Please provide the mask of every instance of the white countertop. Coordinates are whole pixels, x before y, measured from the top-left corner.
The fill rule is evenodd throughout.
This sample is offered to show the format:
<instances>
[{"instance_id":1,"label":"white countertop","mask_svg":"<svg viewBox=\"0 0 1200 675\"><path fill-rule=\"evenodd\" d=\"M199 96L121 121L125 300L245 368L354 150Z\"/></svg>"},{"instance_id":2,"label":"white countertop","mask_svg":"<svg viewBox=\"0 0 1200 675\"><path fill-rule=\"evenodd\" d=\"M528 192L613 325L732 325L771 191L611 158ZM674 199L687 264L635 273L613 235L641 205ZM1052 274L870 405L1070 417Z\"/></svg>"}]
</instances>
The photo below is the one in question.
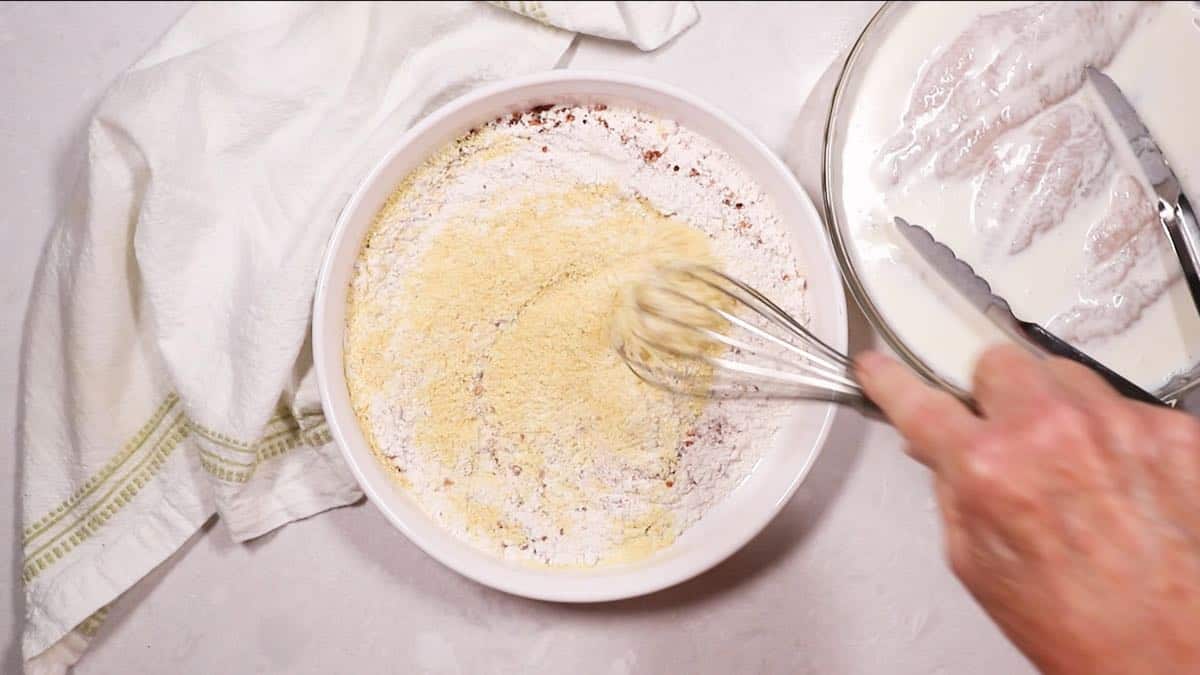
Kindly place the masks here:
<instances>
[{"instance_id":1,"label":"white countertop","mask_svg":"<svg viewBox=\"0 0 1200 675\"><path fill-rule=\"evenodd\" d=\"M944 565L937 516L925 471L905 457L894 431L846 413L839 420L817 467L784 512L742 552L696 580L646 598L594 606L553 605L512 597L475 584L440 566L397 533L369 504L340 509L294 524L246 545L233 544L219 524L211 524L177 555L131 591L110 615L76 672L280 673L375 672L578 672L1025 673L1031 669L975 605ZM0 430L14 438L21 324L38 255L61 201L82 163L81 136L87 116L108 84L166 31L186 4L0 4L0 222L0 310L9 320L0 323ZM653 77L688 89L731 113L779 153L807 93L838 51L848 46L876 4L712 3L701 6L702 21L669 46L653 54L594 39L583 39L568 64L573 67L607 68ZM0 538L9 546L7 583L0 583L3 672L16 672L19 663L18 530L15 445L8 445L0 468L0 503L13 506L0 520ZM874 341L859 317L851 327L855 347Z\"/></svg>"}]
</instances>

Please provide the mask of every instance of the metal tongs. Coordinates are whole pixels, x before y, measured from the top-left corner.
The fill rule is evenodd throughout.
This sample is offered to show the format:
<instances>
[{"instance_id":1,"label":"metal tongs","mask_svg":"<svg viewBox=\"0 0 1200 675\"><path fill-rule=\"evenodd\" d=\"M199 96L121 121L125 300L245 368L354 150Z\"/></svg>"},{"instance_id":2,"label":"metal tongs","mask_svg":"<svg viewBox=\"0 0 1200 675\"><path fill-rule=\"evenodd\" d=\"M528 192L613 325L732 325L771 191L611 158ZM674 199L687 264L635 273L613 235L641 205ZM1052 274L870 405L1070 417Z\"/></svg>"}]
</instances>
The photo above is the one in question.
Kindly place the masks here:
<instances>
[{"instance_id":1,"label":"metal tongs","mask_svg":"<svg viewBox=\"0 0 1200 675\"><path fill-rule=\"evenodd\" d=\"M1112 79L1098 70L1090 66L1085 69L1086 77L1120 129L1157 198L1156 210L1178 260L1196 309L1200 313L1200 230L1195 213L1177 177L1166 161L1164 155L1128 99ZM1190 377L1176 387L1168 386L1167 398L1174 399L1200 383L1200 378Z\"/></svg>"},{"instance_id":2,"label":"metal tongs","mask_svg":"<svg viewBox=\"0 0 1200 675\"><path fill-rule=\"evenodd\" d=\"M1116 122L1141 166L1145 176L1157 196L1157 212L1177 256L1196 308L1200 312L1200 231L1195 214L1176 176L1167 163L1159 147L1131 104L1113 80L1093 67L1088 67L1085 74Z\"/></svg>"},{"instance_id":3,"label":"metal tongs","mask_svg":"<svg viewBox=\"0 0 1200 675\"><path fill-rule=\"evenodd\" d=\"M1176 402L1183 393L1200 384L1200 377L1191 376L1173 379L1162 398L1145 390L1049 332L1040 325L1017 318L1006 301L992 292L988 283L950 249L936 240L927 230L896 217L897 228L921 256L957 291L1015 341L1038 353L1048 353L1073 360L1094 370L1126 397L1159 405ZM1085 74L1123 134L1157 197L1156 209L1164 229L1178 258L1196 309L1200 313L1200 231L1195 214L1176 176L1166 162L1160 149L1130 103L1113 80L1094 68L1087 67Z\"/></svg>"},{"instance_id":4,"label":"metal tongs","mask_svg":"<svg viewBox=\"0 0 1200 675\"><path fill-rule=\"evenodd\" d=\"M948 283L966 300L1016 343L1039 355L1050 354L1072 360L1096 372L1125 397L1154 405L1165 405L1164 401L1050 332L1040 325L1017 317L1006 300L993 292L988 282L977 274L969 264L962 260L946 245L938 241L923 227L896 216L894 221L897 228L917 253Z\"/></svg>"}]
</instances>

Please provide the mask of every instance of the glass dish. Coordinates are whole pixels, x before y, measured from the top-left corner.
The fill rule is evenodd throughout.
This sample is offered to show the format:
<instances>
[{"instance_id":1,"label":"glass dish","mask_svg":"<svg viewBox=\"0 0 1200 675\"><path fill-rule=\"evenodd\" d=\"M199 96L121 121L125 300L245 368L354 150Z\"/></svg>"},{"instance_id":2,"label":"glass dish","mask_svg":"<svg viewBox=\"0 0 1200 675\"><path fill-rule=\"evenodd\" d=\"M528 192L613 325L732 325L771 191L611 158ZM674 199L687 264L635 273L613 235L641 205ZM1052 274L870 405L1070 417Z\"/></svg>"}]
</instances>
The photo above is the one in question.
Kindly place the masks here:
<instances>
[{"instance_id":1,"label":"glass dish","mask_svg":"<svg viewBox=\"0 0 1200 675\"><path fill-rule=\"evenodd\" d=\"M870 292L856 265L855 246L850 226L844 213L841 186L843 152L849 118L866 66L897 22L914 2L885 2L867 23L848 53L835 86L825 125L821 172L822 207L827 228L847 287L866 318L898 356L928 381L959 395L967 394L962 387L921 357L915 345L908 344L886 317L883 309ZM1175 401L1200 384L1200 364L1185 372L1175 376L1155 391L1156 396L1168 401Z\"/></svg>"}]
</instances>

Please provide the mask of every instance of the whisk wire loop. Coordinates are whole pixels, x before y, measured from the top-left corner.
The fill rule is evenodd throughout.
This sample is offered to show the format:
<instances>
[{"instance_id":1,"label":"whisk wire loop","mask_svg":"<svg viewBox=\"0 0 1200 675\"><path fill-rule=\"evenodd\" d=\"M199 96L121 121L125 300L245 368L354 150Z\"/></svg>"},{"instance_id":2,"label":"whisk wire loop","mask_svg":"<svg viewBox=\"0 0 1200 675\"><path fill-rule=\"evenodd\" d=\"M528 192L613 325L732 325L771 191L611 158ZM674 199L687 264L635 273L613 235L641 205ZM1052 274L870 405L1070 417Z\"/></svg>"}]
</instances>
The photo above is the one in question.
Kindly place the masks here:
<instances>
[{"instance_id":1,"label":"whisk wire loop","mask_svg":"<svg viewBox=\"0 0 1200 675\"><path fill-rule=\"evenodd\" d=\"M876 412L850 373L850 359L814 334L805 325L753 287L711 267L690 264L664 266L631 290L631 318L625 335L614 335L616 350L631 370L646 382L675 392L710 397L776 397L828 401L852 406L868 412Z\"/></svg>"}]
</instances>

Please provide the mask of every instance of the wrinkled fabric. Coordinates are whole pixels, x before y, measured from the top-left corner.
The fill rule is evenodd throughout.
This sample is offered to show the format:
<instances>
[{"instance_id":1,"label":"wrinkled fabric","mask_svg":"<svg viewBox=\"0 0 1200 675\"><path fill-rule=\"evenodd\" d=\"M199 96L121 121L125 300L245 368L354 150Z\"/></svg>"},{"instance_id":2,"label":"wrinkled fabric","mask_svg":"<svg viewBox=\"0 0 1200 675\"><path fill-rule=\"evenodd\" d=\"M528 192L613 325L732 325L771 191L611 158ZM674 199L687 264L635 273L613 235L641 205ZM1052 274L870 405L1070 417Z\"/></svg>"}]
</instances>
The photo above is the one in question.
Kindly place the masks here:
<instances>
[{"instance_id":1,"label":"wrinkled fabric","mask_svg":"<svg viewBox=\"0 0 1200 675\"><path fill-rule=\"evenodd\" d=\"M320 260L339 211L362 177L416 120L479 83L554 67L575 36L568 28L648 45L661 44L696 19L691 2L629 7L629 3L508 3L514 12L480 2L379 4L221 4L196 6L111 88L88 126L86 170L44 255L27 317L23 406L23 576L26 592L24 650L29 672L62 672L81 655L112 601L183 545L214 514L240 542L292 521L361 497L325 426L308 343L311 306Z\"/></svg>"}]
</instances>

